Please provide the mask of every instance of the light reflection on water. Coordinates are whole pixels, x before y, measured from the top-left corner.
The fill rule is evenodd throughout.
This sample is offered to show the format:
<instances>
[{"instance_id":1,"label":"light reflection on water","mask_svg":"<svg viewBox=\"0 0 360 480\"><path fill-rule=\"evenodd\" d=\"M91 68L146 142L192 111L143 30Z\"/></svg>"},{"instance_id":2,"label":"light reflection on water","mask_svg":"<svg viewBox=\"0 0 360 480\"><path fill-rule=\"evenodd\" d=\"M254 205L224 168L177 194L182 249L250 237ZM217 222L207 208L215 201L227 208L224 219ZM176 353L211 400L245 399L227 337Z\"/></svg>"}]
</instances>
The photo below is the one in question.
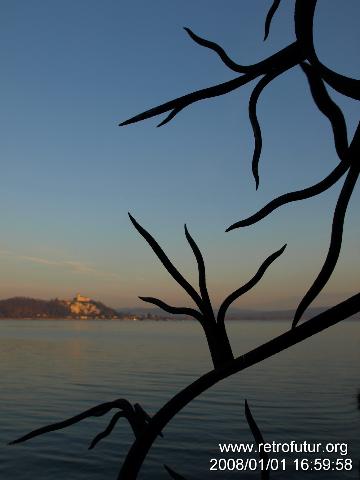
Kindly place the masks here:
<instances>
[{"instance_id":1,"label":"light reflection on water","mask_svg":"<svg viewBox=\"0 0 360 480\"><path fill-rule=\"evenodd\" d=\"M132 434L126 422L119 422L115 432L90 452L87 447L95 435L104 429L110 417L90 419L67 429L34 439L27 444L9 447L5 443L37 427L64 419L102 402L122 397L141 404L149 413L154 413L174 394L212 367L201 328L194 322L53 321L1 321L0 360L1 393L0 400L0 478L7 480L44 479L61 480L115 480L122 459L131 442ZM344 322L290 350L223 381L202 395L182 411L166 429L164 438L156 442L145 464L141 479L169 479L161 464L166 463L190 479L260 478L257 473L209 472L209 458L219 457L218 442L252 442L252 437L244 417L244 398L248 400L266 441L310 441L347 442L355 465L353 472L307 472L306 479L358 479L357 465L360 458L359 428L360 424L357 396L360 386L360 324L351 321ZM283 321L229 322L228 329L234 352L238 355L287 330L290 324ZM288 471L272 473L275 479L300 479L305 473Z\"/></svg>"}]
</instances>

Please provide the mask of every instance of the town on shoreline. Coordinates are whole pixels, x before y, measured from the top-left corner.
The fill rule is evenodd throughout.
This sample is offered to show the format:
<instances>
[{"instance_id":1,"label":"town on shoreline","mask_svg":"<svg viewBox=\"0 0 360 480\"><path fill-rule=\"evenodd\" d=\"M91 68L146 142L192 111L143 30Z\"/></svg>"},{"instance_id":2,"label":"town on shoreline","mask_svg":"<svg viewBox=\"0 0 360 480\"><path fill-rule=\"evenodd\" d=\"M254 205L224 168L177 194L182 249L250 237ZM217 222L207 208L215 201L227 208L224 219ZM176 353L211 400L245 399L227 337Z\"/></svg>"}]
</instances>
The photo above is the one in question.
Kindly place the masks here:
<instances>
[{"instance_id":1,"label":"town on shoreline","mask_svg":"<svg viewBox=\"0 0 360 480\"><path fill-rule=\"evenodd\" d=\"M3 300L0 300L0 319L74 319L87 320L91 319L132 320L165 320L169 317L151 313L135 313L127 311L125 312L119 311L107 306L103 303L84 296L78 293L76 296L69 300L55 298L51 300L43 300L25 297L15 297Z\"/></svg>"}]
</instances>

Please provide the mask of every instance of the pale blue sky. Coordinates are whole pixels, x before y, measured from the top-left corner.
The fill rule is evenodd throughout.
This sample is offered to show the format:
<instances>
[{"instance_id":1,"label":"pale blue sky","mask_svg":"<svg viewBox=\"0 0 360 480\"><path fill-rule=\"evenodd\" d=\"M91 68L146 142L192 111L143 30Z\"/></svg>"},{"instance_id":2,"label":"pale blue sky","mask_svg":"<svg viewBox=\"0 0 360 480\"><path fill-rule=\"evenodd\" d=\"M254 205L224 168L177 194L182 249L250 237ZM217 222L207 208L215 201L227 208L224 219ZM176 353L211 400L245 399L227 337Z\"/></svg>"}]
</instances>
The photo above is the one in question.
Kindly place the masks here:
<instances>
[{"instance_id":1,"label":"pale blue sky","mask_svg":"<svg viewBox=\"0 0 360 480\"><path fill-rule=\"evenodd\" d=\"M201 36L219 42L238 63L254 63L293 42L293 1L283 2L274 19L269 40L262 42L264 18L271 2L263 0L228 0L222 4L207 0L146 1L42 0L1 0L0 51L2 68L0 157L3 166L0 178L0 272L0 298L21 295L44 298L72 296L78 291L114 306L140 305L137 295L156 296L179 305L188 301L129 222L128 211L153 234L186 277L196 283L195 264L182 230L185 221L204 254L208 269L208 281L215 305L227 294L249 279L268 255L288 242L288 248L255 289L236 304L248 308L295 308L320 269L328 248L333 209L340 185L314 199L284 207L255 226L225 234L226 226L252 213L278 194L310 185L325 176L337 163L328 121L314 108L303 73L297 68L277 79L263 94L258 110L263 132L264 147L260 165L260 188L256 192L251 172L253 139L247 115L247 103L253 85L219 98L198 103L180 113L174 121L160 129L155 128L160 118L119 129L118 123L146 109L191 91L236 77L213 53L193 43L181 27L188 26ZM342 73L359 77L359 1L319 0L316 19L316 47L323 62ZM337 270L317 304L330 304L356 292L359 274L359 191L355 192L347 218L343 249ZM332 95L344 109L351 136L358 121L358 107L354 101Z\"/></svg>"}]
</instances>

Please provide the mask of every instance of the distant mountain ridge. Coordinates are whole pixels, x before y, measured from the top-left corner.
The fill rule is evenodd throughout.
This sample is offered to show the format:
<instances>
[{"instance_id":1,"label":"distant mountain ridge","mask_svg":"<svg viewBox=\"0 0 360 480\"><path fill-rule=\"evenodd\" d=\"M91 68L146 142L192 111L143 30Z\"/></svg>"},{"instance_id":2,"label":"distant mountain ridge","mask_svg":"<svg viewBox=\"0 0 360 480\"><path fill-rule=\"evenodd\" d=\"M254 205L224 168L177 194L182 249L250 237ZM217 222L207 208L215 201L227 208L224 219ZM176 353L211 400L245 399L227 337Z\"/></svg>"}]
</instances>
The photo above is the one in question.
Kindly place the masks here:
<instances>
[{"instance_id":1,"label":"distant mountain ridge","mask_svg":"<svg viewBox=\"0 0 360 480\"><path fill-rule=\"evenodd\" d=\"M229 309L225 319L230 320L287 320L291 321L294 317L295 309L277 310L270 310L242 309L234 307ZM126 313L130 312L136 315L145 315L150 313L150 315L155 317L164 316L164 312L160 308L132 307L115 308L119 312ZM324 306L322 307L317 307L309 308L304 314L303 318L306 320L312 318L331 307ZM174 315L168 314L167 318L172 319L190 319L190 316L180 315ZM351 319L360 320L360 313L359 313L349 318Z\"/></svg>"}]
</instances>

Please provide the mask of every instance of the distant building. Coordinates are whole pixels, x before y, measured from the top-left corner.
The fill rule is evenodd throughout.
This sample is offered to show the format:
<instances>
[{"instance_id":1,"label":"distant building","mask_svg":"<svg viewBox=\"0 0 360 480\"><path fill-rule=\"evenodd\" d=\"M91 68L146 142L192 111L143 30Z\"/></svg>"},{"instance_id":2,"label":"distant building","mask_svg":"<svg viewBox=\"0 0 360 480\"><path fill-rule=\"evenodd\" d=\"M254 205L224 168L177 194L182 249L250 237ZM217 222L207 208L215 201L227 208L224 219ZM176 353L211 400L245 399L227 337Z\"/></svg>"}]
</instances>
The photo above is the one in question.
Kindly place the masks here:
<instances>
[{"instance_id":1,"label":"distant building","mask_svg":"<svg viewBox=\"0 0 360 480\"><path fill-rule=\"evenodd\" d=\"M82 296L79 292L74 299L75 302L86 303L90 302L92 300L88 297Z\"/></svg>"}]
</instances>

